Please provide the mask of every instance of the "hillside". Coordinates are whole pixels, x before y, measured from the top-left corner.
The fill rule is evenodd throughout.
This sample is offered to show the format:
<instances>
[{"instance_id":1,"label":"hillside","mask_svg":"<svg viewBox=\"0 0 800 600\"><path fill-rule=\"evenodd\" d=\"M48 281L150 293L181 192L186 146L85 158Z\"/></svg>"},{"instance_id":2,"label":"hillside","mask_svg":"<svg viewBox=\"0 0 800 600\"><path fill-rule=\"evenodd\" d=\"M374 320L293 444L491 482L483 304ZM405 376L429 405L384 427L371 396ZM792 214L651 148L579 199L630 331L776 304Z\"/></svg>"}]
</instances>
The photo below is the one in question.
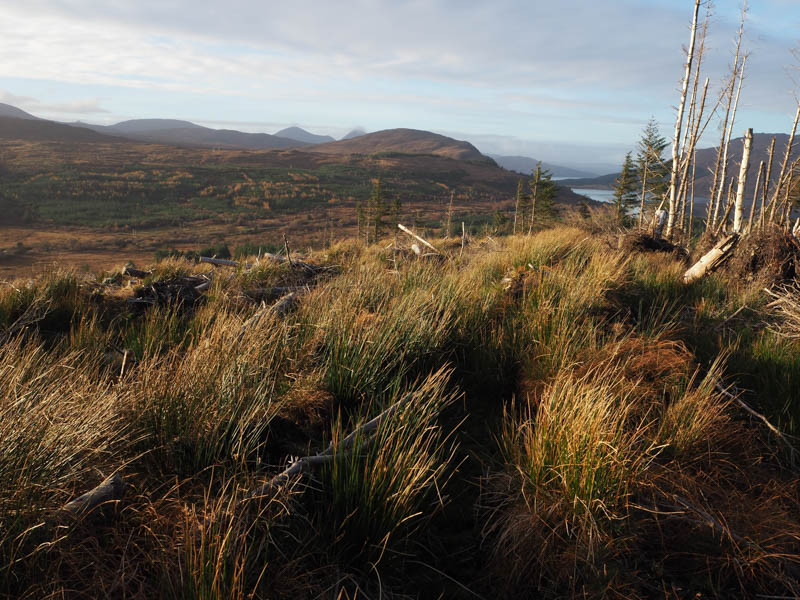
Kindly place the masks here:
<instances>
[{"instance_id":1,"label":"hillside","mask_svg":"<svg viewBox=\"0 0 800 600\"><path fill-rule=\"evenodd\" d=\"M776 138L771 180L773 184L777 181L788 140L788 134L754 133L746 191L746 202L749 207L754 192L760 161L768 163L769 149L772 138ZM695 186L697 195L706 198L714 180L713 175L717 159L718 147L697 149L696 158L696 173ZM611 189L620 173L612 173L602 176L570 179L559 182L566 186L573 187ZM730 140L727 174L727 180L738 177L744 139L741 137ZM790 163L800 157L800 145L796 139L790 159Z\"/></svg>"},{"instance_id":2,"label":"hillside","mask_svg":"<svg viewBox=\"0 0 800 600\"><path fill-rule=\"evenodd\" d=\"M800 430L800 345L789 334L800 320L775 309L761 273L723 270L689 286L678 282L687 265L674 255L623 249L592 228L559 226L523 236L429 238L440 255L418 258L406 236L387 236L375 245L349 238L292 260L250 246L232 269L178 257L96 275L53 267L0 289L0 566L1 598L301 599L427 599L796 598L800 589L800 488L794 450Z\"/></svg>"},{"instance_id":3,"label":"hillside","mask_svg":"<svg viewBox=\"0 0 800 600\"><path fill-rule=\"evenodd\" d=\"M0 117L9 117L22 119L35 120L40 120L39 118L18 108L8 104L0 103Z\"/></svg>"},{"instance_id":4,"label":"hillside","mask_svg":"<svg viewBox=\"0 0 800 600\"><path fill-rule=\"evenodd\" d=\"M275 136L295 140L307 144L318 144L335 141L335 138L330 136L313 134L299 127L294 126L279 131L274 134Z\"/></svg>"},{"instance_id":5,"label":"hillside","mask_svg":"<svg viewBox=\"0 0 800 600\"><path fill-rule=\"evenodd\" d=\"M347 155L354 154L399 153L412 154L426 154L435 155L462 160L490 160L478 151L472 144L430 132L420 130L400 128L380 131L363 135L353 138L315 146L313 152Z\"/></svg>"},{"instance_id":6,"label":"hillside","mask_svg":"<svg viewBox=\"0 0 800 600\"><path fill-rule=\"evenodd\" d=\"M11 140L20 140L36 142L49 141L80 143L88 142L105 143L126 142L121 138L103 134L84 127L73 126L40 119L10 117L0 116L0 139Z\"/></svg>"},{"instance_id":7,"label":"hillside","mask_svg":"<svg viewBox=\"0 0 800 600\"><path fill-rule=\"evenodd\" d=\"M343 140L347 140L352 139L366 135L366 130L359 128L357 128L350 131L340 139Z\"/></svg>"},{"instance_id":8,"label":"hillside","mask_svg":"<svg viewBox=\"0 0 800 600\"><path fill-rule=\"evenodd\" d=\"M527 175L536 169L537 165L540 161L536 159L524 156L511 156L488 154L498 165L506 169ZM559 165L542 162L542 168L549 170L554 177L565 178L587 178L596 177L595 174Z\"/></svg>"}]
</instances>

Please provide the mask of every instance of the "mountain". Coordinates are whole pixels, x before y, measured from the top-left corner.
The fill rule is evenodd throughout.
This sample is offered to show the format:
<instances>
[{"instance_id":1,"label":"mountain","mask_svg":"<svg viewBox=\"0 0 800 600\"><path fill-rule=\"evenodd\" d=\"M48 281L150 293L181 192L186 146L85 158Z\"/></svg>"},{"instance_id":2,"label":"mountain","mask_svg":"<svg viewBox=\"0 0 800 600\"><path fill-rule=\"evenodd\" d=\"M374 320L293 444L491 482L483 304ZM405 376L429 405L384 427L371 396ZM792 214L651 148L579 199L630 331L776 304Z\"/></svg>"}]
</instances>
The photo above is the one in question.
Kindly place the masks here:
<instances>
[{"instance_id":1,"label":"mountain","mask_svg":"<svg viewBox=\"0 0 800 600\"><path fill-rule=\"evenodd\" d=\"M361 128L355 128L342 137L341 140L345 140L352 139L366 135L366 131Z\"/></svg>"},{"instance_id":2,"label":"mountain","mask_svg":"<svg viewBox=\"0 0 800 600\"><path fill-rule=\"evenodd\" d=\"M306 145L296 140L263 133L248 133L224 129L211 129L188 121L171 119L134 119L107 126L86 124L78 122L70 125L91 129L97 132L112 135L122 136L132 140L169 145L191 146L236 149L286 149Z\"/></svg>"},{"instance_id":3,"label":"mountain","mask_svg":"<svg viewBox=\"0 0 800 600\"><path fill-rule=\"evenodd\" d=\"M8 104L0 103L0 117L9 117L21 119L32 120L41 120L40 118L30 114L18 108Z\"/></svg>"},{"instance_id":4,"label":"mountain","mask_svg":"<svg viewBox=\"0 0 800 600\"><path fill-rule=\"evenodd\" d=\"M279 137L286 138L308 144L318 144L335 141L335 138L325 135L319 135L313 134L301 128L293 126L277 132L274 135Z\"/></svg>"},{"instance_id":5,"label":"mountain","mask_svg":"<svg viewBox=\"0 0 800 600\"><path fill-rule=\"evenodd\" d=\"M23 118L0 116L0 139L36 141L83 142L96 142L117 143L127 141L121 138L102 134L87 128L70 125L34 118Z\"/></svg>"},{"instance_id":6,"label":"mountain","mask_svg":"<svg viewBox=\"0 0 800 600\"><path fill-rule=\"evenodd\" d=\"M207 129L188 121L172 119L159 119L136 119L124 121L107 127L123 134L131 134L146 133L156 131L163 131L185 129Z\"/></svg>"},{"instance_id":7,"label":"mountain","mask_svg":"<svg viewBox=\"0 0 800 600\"><path fill-rule=\"evenodd\" d=\"M508 170L514 171L525 174L530 174L536 167L539 161L530 157L520 156L508 156L488 154L500 166ZM593 177L597 174L558 165L542 162L542 168L549 170L554 177L568 177L572 178Z\"/></svg>"},{"instance_id":8,"label":"mountain","mask_svg":"<svg viewBox=\"0 0 800 600\"><path fill-rule=\"evenodd\" d=\"M193 146L234 149L287 149L306 145L301 142L264 133L248 133L232 130L222 129L218 130L195 125L188 127L148 130L126 133L125 137L139 141L180 146Z\"/></svg>"},{"instance_id":9,"label":"mountain","mask_svg":"<svg viewBox=\"0 0 800 600\"><path fill-rule=\"evenodd\" d=\"M750 163L747 174L746 195L752 198L761 161L768 165L770 141L774 136L776 140L771 177L771 183L776 184L789 136L782 133L755 133L751 150ZM695 183L696 197L707 197L713 182L718 150L718 147L697 149L696 156ZM565 180L558 183L569 187L582 188L612 189L619 172L597 177ZM727 182L738 177L744 139L740 137L730 141L726 178ZM795 143L790 158L790 163L800 158L800 144Z\"/></svg>"},{"instance_id":10,"label":"mountain","mask_svg":"<svg viewBox=\"0 0 800 600\"><path fill-rule=\"evenodd\" d=\"M471 144L427 131L401 128L380 131L352 138L315 146L311 151L333 154L366 154L389 153L414 154L430 154L463 160L473 160L492 161L482 154Z\"/></svg>"}]
</instances>

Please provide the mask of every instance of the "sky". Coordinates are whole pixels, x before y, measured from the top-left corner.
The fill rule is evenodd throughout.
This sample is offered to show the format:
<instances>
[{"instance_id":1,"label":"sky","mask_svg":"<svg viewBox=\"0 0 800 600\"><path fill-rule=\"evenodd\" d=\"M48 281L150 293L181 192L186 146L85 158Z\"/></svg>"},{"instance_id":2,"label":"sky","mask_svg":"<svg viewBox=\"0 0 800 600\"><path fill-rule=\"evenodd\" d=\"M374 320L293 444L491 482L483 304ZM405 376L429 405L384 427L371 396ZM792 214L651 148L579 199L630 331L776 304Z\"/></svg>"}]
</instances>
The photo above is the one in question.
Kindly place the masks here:
<instances>
[{"instance_id":1,"label":"sky","mask_svg":"<svg viewBox=\"0 0 800 600\"><path fill-rule=\"evenodd\" d=\"M132 118L179 118L212 127L272 133L291 124L338 138L356 126L371 131L400 127L423 129L470 141L485 153L524 155L554 163L608 172L634 147L648 119L655 116L665 137L671 139L693 6L693 0L283 0L0 0L0 100L47 119L110 124ZM752 126L756 132L786 132L791 126L800 78L800 60L790 52L800 46L800 0L750 0L744 45L749 54L735 136ZM729 71L741 9L740 0L714 0L703 70L715 94ZM720 132L713 124L708 127L707 146L715 145Z\"/></svg>"}]
</instances>

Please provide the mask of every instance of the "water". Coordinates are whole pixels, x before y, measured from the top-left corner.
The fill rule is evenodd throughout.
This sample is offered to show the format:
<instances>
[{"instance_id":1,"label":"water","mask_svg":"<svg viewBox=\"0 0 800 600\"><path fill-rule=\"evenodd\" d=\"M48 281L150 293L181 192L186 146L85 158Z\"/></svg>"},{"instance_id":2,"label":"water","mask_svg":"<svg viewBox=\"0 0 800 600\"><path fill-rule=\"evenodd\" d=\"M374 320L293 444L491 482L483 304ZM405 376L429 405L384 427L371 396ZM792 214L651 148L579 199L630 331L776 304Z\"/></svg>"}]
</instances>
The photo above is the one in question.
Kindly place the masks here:
<instances>
[{"instance_id":1,"label":"water","mask_svg":"<svg viewBox=\"0 0 800 600\"><path fill-rule=\"evenodd\" d=\"M613 191L606 189L584 188L570 188L573 192L587 197L593 200L606 203L613 203Z\"/></svg>"}]
</instances>

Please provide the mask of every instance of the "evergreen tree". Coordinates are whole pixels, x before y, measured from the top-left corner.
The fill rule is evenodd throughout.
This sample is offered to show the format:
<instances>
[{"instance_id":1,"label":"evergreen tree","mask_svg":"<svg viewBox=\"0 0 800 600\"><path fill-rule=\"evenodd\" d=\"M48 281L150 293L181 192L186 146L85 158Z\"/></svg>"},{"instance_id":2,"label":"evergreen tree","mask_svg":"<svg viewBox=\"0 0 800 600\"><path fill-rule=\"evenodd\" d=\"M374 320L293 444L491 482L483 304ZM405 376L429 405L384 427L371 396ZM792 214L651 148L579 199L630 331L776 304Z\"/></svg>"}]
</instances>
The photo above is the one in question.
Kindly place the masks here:
<instances>
[{"instance_id":1,"label":"evergreen tree","mask_svg":"<svg viewBox=\"0 0 800 600\"><path fill-rule=\"evenodd\" d=\"M542 168L541 162L539 162L536 168L532 173L533 177L529 183L531 193L530 196L530 212L528 234L532 232L533 225L536 218L545 219L552 217L554 212L553 203L556 194L557 186L552 180L552 173L547 169Z\"/></svg>"},{"instance_id":2,"label":"evergreen tree","mask_svg":"<svg viewBox=\"0 0 800 600\"><path fill-rule=\"evenodd\" d=\"M369 243L371 236L373 242L377 241L382 231L386 224L383 219L386 215L386 209L381 177L379 177L373 184L373 188L368 202L367 219L367 242Z\"/></svg>"},{"instance_id":3,"label":"evergreen tree","mask_svg":"<svg viewBox=\"0 0 800 600\"><path fill-rule=\"evenodd\" d=\"M636 169L629 151L626 155L621 172L616 181L613 195L616 212L617 224L621 225L629 210L637 205L638 200L637 195L638 183L636 179Z\"/></svg>"},{"instance_id":4,"label":"evergreen tree","mask_svg":"<svg viewBox=\"0 0 800 600\"><path fill-rule=\"evenodd\" d=\"M521 178L518 183L515 205L513 228L513 233L516 234L517 230L518 216L524 230L525 217L524 219L525 211L525 195L523 191L523 181Z\"/></svg>"},{"instance_id":5,"label":"evergreen tree","mask_svg":"<svg viewBox=\"0 0 800 600\"><path fill-rule=\"evenodd\" d=\"M665 196L668 190L670 170L668 162L663 158L663 153L668 144L664 137L660 135L657 122L651 117L644 129L640 140L637 145L636 168L636 175L640 183L639 192L640 215L639 220L641 225L644 214L644 205L649 201L660 202L661 198Z\"/></svg>"},{"instance_id":6,"label":"evergreen tree","mask_svg":"<svg viewBox=\"0 0 800 600\"><path fill-rule=\"evenodd\" d=\"M362 233L365 228L365 213L361 201L357 199L356 203L357 221L357 226L358 228L357 233L357 237L360 241Z\"/></svg>"}]
</instances>

